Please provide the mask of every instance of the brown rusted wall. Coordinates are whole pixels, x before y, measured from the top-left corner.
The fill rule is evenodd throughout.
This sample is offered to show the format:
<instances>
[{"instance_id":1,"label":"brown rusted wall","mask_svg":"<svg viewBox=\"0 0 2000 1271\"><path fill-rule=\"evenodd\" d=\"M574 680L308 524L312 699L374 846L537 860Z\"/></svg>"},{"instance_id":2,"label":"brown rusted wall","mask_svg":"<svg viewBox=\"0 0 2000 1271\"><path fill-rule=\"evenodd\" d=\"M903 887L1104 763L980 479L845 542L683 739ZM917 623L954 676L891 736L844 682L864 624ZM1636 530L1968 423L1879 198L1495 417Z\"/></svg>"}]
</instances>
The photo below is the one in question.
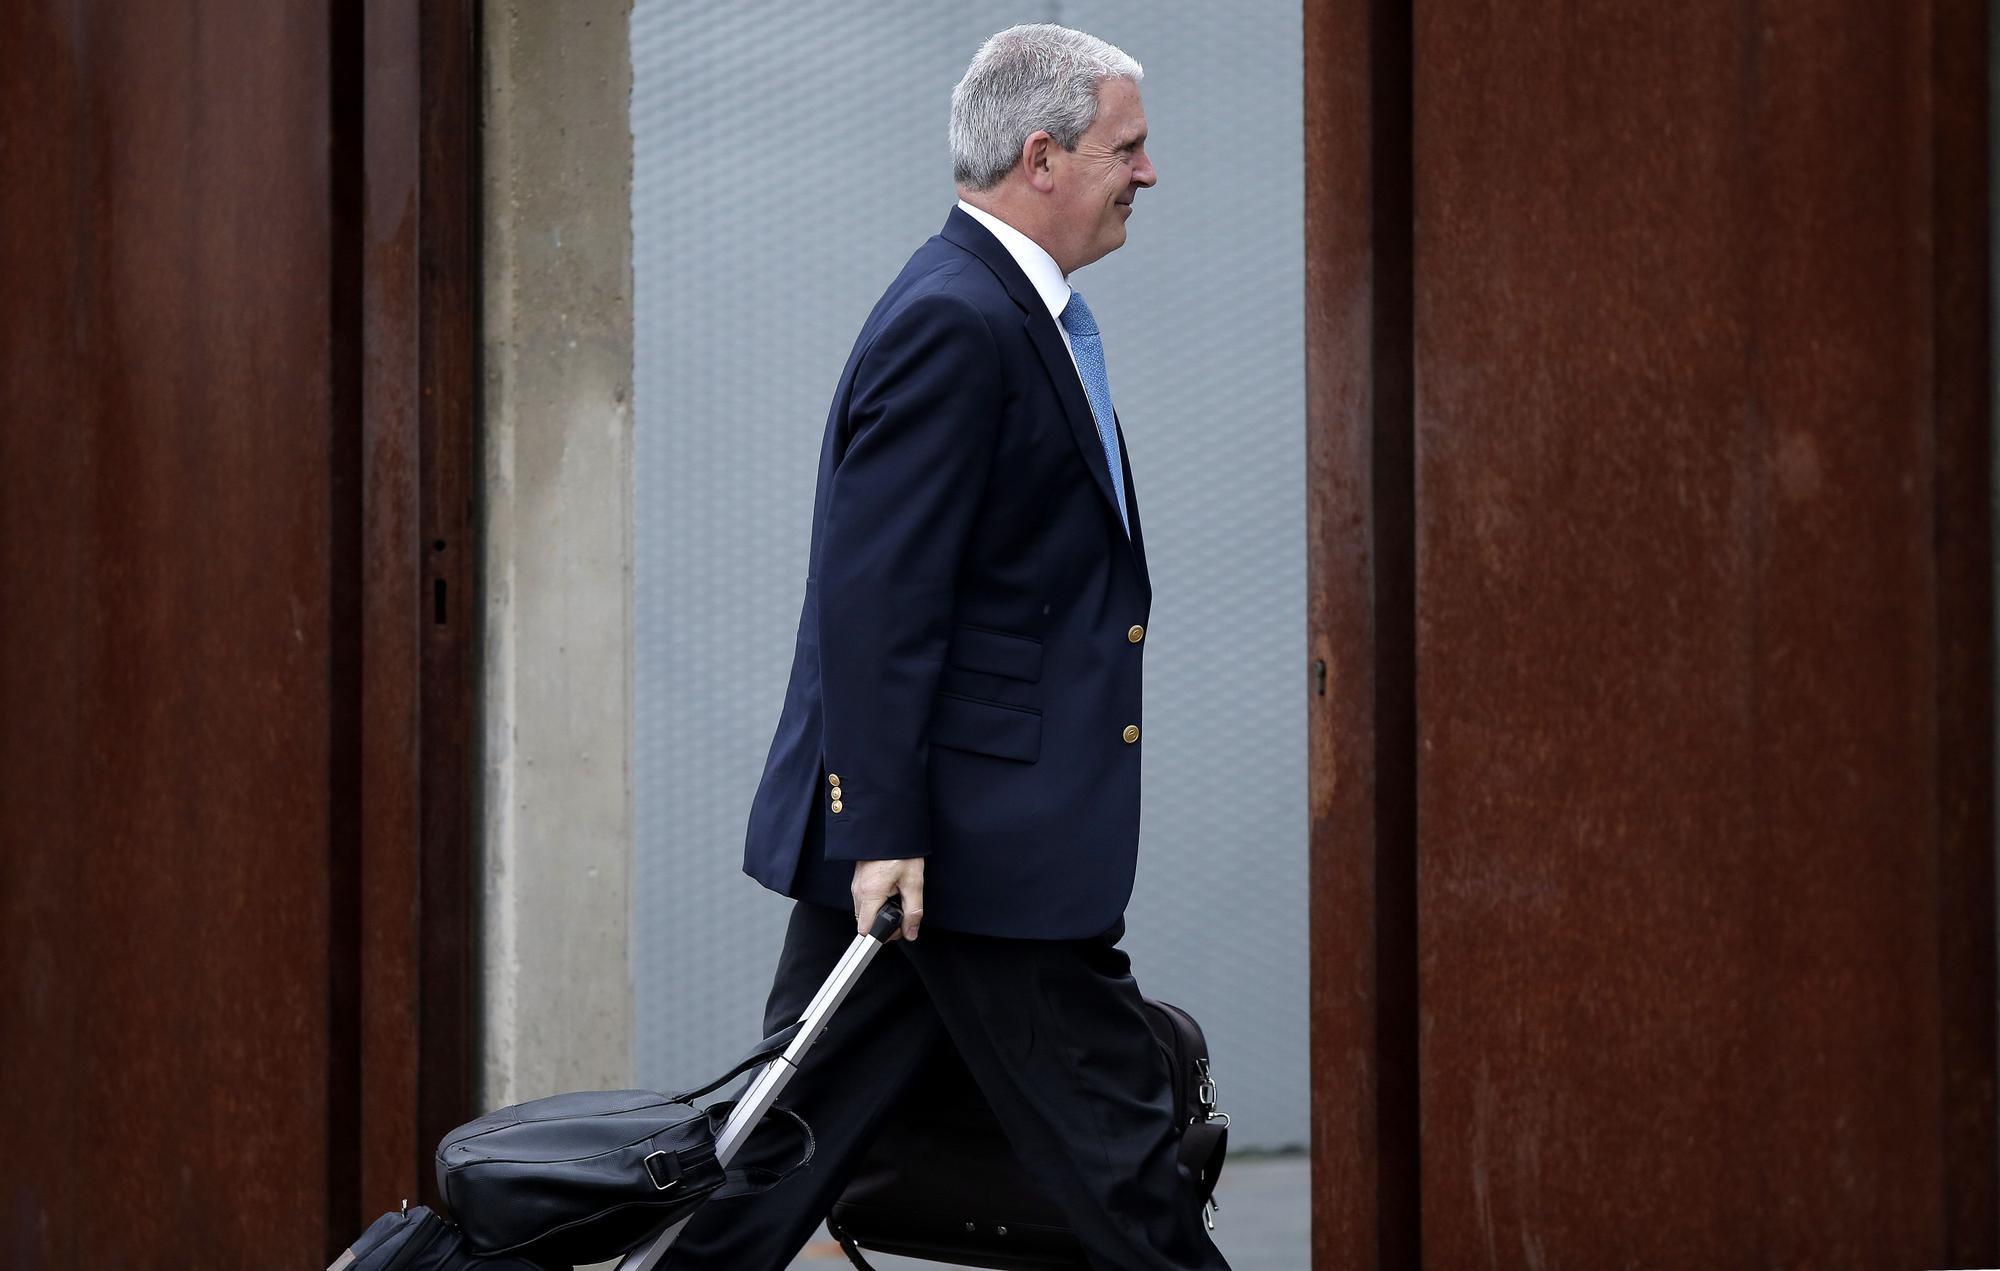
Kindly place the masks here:
<instances>
[{"instance_id":1,"label":"brown rusted wall","mask_svg":"<svg viewBox=\"0 0 2000 1271\"><path fill-rule=\"evenodd\" d=\"M1335 130L1328 204L1310 247L1314 380L1373 379L1312 396L1319 464L1371 463L1371 478L1321 476L1315 523L1315 640L1363 665L1331 684L1374 703L1327 703L1316 716L1316 812L1315 871L1350 924L1316 936L1317 1133L1344 1133L1315 1163L1352 1161L1357 1117L1419 1161L1415 1204L1396 1209L1319 1184L1322 1265L1990 1266L1995 1257L1992 696L1984 5L1948 0L1659 5L1418 3L1406 36L1381 4L1309 5L1308 26L1370 38L1319 47L1320 128ZM1382 702L1414 702L1414 832L1383 833ZM1379 1028L1406 971L1416 983L1415 1108L1387 1106L1390 1077L1349 1090L1356 1062L1392 1065L1404 1042ZM1409 549L1415 656L1404 679L1353 610L1393 599L1395 559ZM1408 346L1415 395L1401 420L1382 417L1383 349ZM1378 94L1341 116L1341 84L1401 69L1409 104ZM1407 322L1350 288L1400 274L1412 289ZM1383 899L1383 869L1414 855L1411 908ZM1415 442L1407 485L1380 460L1399 428ZM1409 154L1407 191L1358 138ZM1401 500L1415 507L1406 544L1392 541ZM1399 214L1414 228L1406 248L1382 228ZM1413 945L1382 936L1414 921Z\"/></svg>"},{"instance_id":2,"label":"brown rusted wall","mask_svg":"<svg viewBox=\"0 0 2000 1271\"><path fill-rule=\"evenodd\" d=\"M421 24L398 7L233 3L0 5L0 517L0 1126L0 1267L321 1267L368 1216L427 1186L423 1142L469 1111L468 698L467 477L471 432L472 19L466 4L427 5ZM439 579L458 607L447 615L431 603Z\"/></svg>"},{"instance_id":3,"label":"brown rusted wall","mask_svg":"<svg viewBox=\"0 0 2000 1271\"><path fill-rule=\"evenodd\" d=\"M1314 1266L1324 1268L1413 1267L1419 1257L1415 897L1415 718L1410 300L1409 15L1397 4L1340 1L1307 3L1304 16L1305 185L1310 683L1310 964Z\"/></svg>"},{"instance_id":4,"label":"brown rusted wall","mask_svg":"<svg viewBox=\"0 0 2000 1271\"><path fill-rule=\"evenodd\" d=\"M136 5L113 20L87 6L9 5L0 10L0 147L8 170L0 194L0 766L0 1122L8 1127L0 1160L0 1262L12 1268L241 1264L249 1248L318 1250L327 1204L330 703L330 502L328 92L325 15L246 0L232 5Z\"/></svg>"}]
</instances>

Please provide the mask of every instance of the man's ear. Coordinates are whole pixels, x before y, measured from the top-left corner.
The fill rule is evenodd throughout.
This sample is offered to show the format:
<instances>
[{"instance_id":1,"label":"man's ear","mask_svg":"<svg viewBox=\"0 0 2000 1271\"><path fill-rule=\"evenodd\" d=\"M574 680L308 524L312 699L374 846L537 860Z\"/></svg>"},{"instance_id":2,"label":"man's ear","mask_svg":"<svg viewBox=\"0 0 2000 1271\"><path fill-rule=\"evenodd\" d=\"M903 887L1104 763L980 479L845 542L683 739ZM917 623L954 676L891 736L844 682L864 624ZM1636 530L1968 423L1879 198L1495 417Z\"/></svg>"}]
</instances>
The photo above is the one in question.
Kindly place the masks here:
<instances>
[{"instance_id":1,"label":"man's ear","mask_svg":"<svg viewBox=\"0 0 2000 1271\"><path fill-rule=\"evenodd\" d=\"M1054 187L1053 166L1053 154L1056 144L1048 132L1038 130L1030 135L1023 144L1022 159L1023 169L1031 186L1043 194L1052 192Z\"/></svg>"}]
</instances>

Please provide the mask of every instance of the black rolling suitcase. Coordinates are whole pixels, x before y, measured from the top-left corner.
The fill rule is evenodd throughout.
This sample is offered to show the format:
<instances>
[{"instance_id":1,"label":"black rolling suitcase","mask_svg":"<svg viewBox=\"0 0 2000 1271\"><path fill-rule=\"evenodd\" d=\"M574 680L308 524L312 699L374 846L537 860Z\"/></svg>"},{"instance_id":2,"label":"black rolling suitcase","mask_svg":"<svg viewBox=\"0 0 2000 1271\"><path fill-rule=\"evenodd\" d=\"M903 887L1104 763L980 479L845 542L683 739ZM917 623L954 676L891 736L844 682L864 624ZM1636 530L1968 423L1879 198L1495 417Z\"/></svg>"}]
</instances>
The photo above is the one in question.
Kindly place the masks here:
<instances>
[{"instance_id":1,"label":"black rolling suitcase","mask_svg":"<svg viewBox=\"0 0 2000 1271\"><path fill-rule=\"evenodd\" d=\"M856 1268L871 1271L863 1250L1001 1271L1088 1271L1089 1263L1059 1206L1025 1174L992 1111L956 1052L943 1047L890 1117L829 1216L828 1228ZM1172 1067L1175 1106L1182 1120L1181 1161L1195 1181L1195 1202L1211 1230L1216 1206L1212 1194L1226 1154L1228 1116L1215 1109L1216 1088L1202 1031L1186 1010L1148 998L1144 1000L1149 1022Z\"/></svg>"}]
</instances>

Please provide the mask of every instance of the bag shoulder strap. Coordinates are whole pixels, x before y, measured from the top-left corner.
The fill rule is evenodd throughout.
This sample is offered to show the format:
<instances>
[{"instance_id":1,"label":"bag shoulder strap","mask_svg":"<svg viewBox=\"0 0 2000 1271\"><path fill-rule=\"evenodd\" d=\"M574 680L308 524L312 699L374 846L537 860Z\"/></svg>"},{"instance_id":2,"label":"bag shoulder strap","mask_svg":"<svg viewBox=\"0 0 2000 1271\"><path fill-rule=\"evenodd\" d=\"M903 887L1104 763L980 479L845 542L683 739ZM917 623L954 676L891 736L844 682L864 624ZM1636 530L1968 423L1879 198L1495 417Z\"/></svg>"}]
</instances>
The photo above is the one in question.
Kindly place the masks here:
<instances>
[{"instance_id":1,"label":"bag shoulder strap","mask_svg":"<svg viewBox=\"0 0 2000 1271\"><path fill-rule=\"evenodd\" d=\"M811 1162L816 1149L816 1142L807 1122L795 1112L783 1105L773 1104L765 1115L783 1115L796 1125L804 1147L799 1158L779 1171L757 1166L730 1167L723 1172L724 1182L705 1199L712 1200L760 1193L768 1190ZM720 1124L735 1105L735 1099L714 1103L706 1110L711 1119Z\"/></svg>"},{"instance_id":2,"label":"bag shoulder strap","mask_svg":"<svg viewBox=\"0 0 2000 1271\"><path fill-rule=\"evenodd\" d=\"M1199 1202L1204 1204L1211 1198L1226 1158L1227 1146L1227 1123L1218 1120L1194 1122L1184 1127L1180 1161L1195 1174Z\"/></svg>"},{"instance_id":3,"label":"bag shoulder strap","mask_svg":"<svg viewBox=\"0 0 2000 1271\"><path fill-rule=\"evenodd\" d=\"M668 1096L668 1102L685 1103L713 1092L731 1080L752 1068L766 1063L782 1054L805 1022L801 1019L764 1039L726 1073L699 1087Z\"/></svg>"}]
</instances>

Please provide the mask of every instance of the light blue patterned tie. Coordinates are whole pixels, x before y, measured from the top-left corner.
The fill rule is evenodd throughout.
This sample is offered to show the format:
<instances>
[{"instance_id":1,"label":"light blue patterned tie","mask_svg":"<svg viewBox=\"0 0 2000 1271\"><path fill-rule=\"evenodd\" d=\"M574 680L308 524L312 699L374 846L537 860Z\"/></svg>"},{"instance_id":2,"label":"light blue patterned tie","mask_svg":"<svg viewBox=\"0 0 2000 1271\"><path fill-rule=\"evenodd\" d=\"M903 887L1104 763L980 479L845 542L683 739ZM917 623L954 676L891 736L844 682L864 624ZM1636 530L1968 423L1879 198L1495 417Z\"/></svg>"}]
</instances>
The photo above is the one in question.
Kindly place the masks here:
<instances>
[{"instance_id":1,"label":"light blue patterned tie","mask_svg":"<svg viewBox=\"0 0 2000 1271\"><path fill-rule=\"evenodd\" d=\"M1061 316L1061 323L1070 336L1073 355L1095 419L1098 434L1104 449L1122 525L1130 532L1126 509L1122 465L1099 328L1081 293L1073 290Z\"/></svg>"}]
</instances>

